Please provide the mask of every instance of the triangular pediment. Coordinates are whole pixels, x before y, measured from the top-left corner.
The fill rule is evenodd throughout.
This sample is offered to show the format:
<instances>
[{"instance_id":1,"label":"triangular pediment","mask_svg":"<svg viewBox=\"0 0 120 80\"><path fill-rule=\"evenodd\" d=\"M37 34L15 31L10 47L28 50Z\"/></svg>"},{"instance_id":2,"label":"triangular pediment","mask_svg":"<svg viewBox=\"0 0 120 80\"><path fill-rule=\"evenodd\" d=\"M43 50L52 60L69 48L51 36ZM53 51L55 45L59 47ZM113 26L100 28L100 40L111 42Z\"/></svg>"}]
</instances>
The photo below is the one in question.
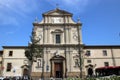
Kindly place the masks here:
<instances>
[{"instance_id":1,"label":"triangular pediment","mask_svg":"<svg viewBox=\"0 0 120 80\"><path fill-rule=\"evenodd\" d=\"M48 11L48 12L43 13L43 16L48 15L46 16L51 15L67 15L72 16L72 13L68 12L64 10L61 10L57 8L58 9Z\"/></svg>"}]
</instances>

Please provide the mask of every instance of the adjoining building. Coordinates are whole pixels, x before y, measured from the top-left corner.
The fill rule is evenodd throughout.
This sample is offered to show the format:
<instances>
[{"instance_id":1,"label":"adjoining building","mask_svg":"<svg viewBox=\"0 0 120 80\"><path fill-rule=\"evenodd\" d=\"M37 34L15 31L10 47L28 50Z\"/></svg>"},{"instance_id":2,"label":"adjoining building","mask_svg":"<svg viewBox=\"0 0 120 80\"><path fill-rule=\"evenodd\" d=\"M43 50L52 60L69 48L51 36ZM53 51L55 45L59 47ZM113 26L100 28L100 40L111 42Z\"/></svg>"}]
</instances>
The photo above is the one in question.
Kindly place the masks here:
<instances>
[{"instance_id":1,"label":"adjoining building","mask_svg":"<svg viewBox=\"0 0 120 80\"><path fill-rule=\"evenodd\" d=\"M91 75L95 75L95 69L100 67L109 66L120 66L120 45L87 45L83 44L82 40L81 27L82 29L82 24L78 19L78 22L73 21L72 16L74 15L71 13L57 8L54 10L52 10L42 14L43 18L41 21L42 22L35 21L33 24L33 29L36 33L37 37L41 38L40 39L40 41L38 43L41 47L42 45L44 57L38 57L35 63L34 61L32 67L32 72L31 74L33 78L37 78L36 77L40 78L42 75L47 78L52 77L58 78L71 77L79 77L79 76L81 72L83 77L84 76ZM25 51L27 48L27 46L3 46L3 57L2 64L4 68L2 72L2 75L5 76L19 76L28 75L30 74L29 67L28 59L25 56ZM82 68L80 71L80 65ZM81 65L79 64L81 61ZM44 67L41 66L45 65L44 66Z\"/></svg>"},{"instance_id":2,"label":"adjoining building","mask_svg":"<svg viewBox=\"0 0 120 80\"><path fill-rule=\"evenodd\" d=\"M3 51L0 51L0 76L2 76L2 70L4 69L2 65L3 57Z\"/></svg>"}]
</instances>

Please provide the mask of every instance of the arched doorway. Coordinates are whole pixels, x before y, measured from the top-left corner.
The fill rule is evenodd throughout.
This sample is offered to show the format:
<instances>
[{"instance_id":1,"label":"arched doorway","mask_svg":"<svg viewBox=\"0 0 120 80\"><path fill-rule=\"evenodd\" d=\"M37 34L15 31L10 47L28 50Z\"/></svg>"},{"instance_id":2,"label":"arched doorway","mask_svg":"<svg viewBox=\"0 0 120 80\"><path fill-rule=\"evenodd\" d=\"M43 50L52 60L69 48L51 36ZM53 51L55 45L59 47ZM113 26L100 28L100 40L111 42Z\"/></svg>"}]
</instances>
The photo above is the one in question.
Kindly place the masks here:
<instances>
[{"instance_id":1,"label":"arched doorway","mask_svg":"<svg viewBox=\"0 0 120 80\"><path fill-rule=\"evenodd\" d=\"M88 68L88 72L87 70L88 74L88 76L93 76L93 69L92 68Z\"/></svg>"},{"instance_id":2,"label":"arched doorway","mask_svg":"<svg viewBox=\"0 0 120 80\"><path fill-rule=\"evenodd\" d=\"M29 70L28 69L24 69L23 72L23 76L28 76L29 74Z\"/></svg>"},{"instance_id":3,"label":"arched doorway","mask_svg":"<svg viewBox=\"0 0 120 80\"><path fill-rule=\"evenodd\" d=\"M55 56L50 59L51 63L51 77L59 78L63 78L65 75L65 58L62 56Z\"/></svg>"},{"instance_id":4,"label":"arched doorway","mask_svg":"<svg viewBox=\"0 0 120 80\"><path fill-rule=\"evenodd\" d=\"M93 68L95 67L91 64L85 66L87 71L87 76L91 77L91 75L92 77L94 73Z\"/></svg>"},{"instance_id":5,"label":"arched doorway","mask_svg":"<svg viewBox=\"0 0 120 80\"><path fill-rule=\"evenodd\" d=\"M58 63L54 63L54 73L56 78L60 78L64 76L62 75L63 73L63 63L61 62L56 62Z\"/></svg>"},{"instance_id":6,"label":"arched doorway","mask_svg":"<svg viewBox=\"0 0 120 80\"><path fill-rule=\"evenodd\" d=\"M23 76L29 76L29 66L28 65L24 65L22 66L21 67L23 72Z\"/></svg>"}]
</instances>

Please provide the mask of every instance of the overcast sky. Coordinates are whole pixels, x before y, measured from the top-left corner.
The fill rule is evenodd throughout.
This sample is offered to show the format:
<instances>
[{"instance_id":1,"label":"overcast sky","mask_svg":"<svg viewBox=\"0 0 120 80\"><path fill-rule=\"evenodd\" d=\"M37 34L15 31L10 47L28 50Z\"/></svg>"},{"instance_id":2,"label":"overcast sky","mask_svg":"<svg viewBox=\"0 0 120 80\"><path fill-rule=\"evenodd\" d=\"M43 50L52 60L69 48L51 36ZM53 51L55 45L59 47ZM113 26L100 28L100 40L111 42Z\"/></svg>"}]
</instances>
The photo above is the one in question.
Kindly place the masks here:
<instances>
[{"instance_id":1,"label":"overcast sky","mask_svg":"<svg viewBox=\"0 0 120 80\"><path fill-rule=\"evenodd\" d=\"M67 11L71 13L73 13L73 18L76 22L79 17L83 25L82 28L82 35L84 44L89 45L120 45L120 0L0 0L0 49L2 49L2 46L27 46L28 42L30 41L30 37L33 25L32 24L37 16L40 22L42 20L42 16L41 14L48 11L56 8L56 4L59 4L59 8Z\"/></svg>"}]
</instances>

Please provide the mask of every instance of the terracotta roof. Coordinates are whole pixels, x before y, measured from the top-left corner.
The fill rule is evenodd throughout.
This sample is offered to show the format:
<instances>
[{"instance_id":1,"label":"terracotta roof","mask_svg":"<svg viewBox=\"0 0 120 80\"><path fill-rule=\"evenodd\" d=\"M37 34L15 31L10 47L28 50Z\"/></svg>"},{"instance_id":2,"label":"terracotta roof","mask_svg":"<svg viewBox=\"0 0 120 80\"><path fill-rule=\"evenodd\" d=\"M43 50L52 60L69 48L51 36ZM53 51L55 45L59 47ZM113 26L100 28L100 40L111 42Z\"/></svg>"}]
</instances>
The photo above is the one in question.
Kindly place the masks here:
<instances>
[{"instance_id":1,"label":"terracotta roof","mask_svg":"<svg viewBox=\"0 0 120 80\"><path fill-rule=\"evenodd\" d=\"M120 48L120 45L85 45L84 48L114 48L112 47L116 48Z\"/></svg>"},{"instance_id":2,"label":"terracotta roof","mask_svg":"<svg viewBox=\"0 0 120 80\"><path fill-rule=\"evenodd\" d=\"M85 47L83 48L120 48L120 45L81 45ZM1 46L4 48L28 48L28 46ZM50 45L46 44L41 46L59 46L57 47L61 46L65 46L63 45L56 45L48 44ZM77 48L77 45L71 44L66 45L69 46L76 46Z\"/></svg>"},{"instance_id":3,"label":"terracotta roof","mask_svg":"<svg viewBox=\"0 0 120 80\"><path fill-rule=\"evenodd\" d=\"M4 48L28 48L28 46L1 46Z\"/></svg>"}]
</instances>

